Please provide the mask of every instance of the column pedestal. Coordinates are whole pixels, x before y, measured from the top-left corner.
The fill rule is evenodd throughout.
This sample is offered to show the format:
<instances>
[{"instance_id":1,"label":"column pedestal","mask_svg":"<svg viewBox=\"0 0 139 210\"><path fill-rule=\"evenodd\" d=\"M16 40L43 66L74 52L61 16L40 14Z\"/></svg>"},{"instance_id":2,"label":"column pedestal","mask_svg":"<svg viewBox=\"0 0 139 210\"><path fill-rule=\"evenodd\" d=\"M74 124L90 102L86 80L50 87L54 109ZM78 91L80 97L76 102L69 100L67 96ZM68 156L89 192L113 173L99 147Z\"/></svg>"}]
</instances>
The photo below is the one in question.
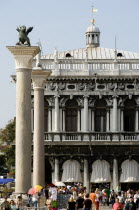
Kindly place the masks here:
<instances>
[{"instance_id":1,"label":"column pedestal","mask_svg":"<svg viewBox=\"0 0 139 210\"><path fill-rule=\"evenodd\" d=\"M29 189L31 186L31 147L32 143L31 134L31 79L32 65L33 57L38 54L40 50L39 47L16 46L15 46L13 47L7 47L14 56L15 59L16 69L17 74L16 75L17 80L16 85L16 173L15 192L18 193L27 193Z\"/></svg>"}]
</instances>

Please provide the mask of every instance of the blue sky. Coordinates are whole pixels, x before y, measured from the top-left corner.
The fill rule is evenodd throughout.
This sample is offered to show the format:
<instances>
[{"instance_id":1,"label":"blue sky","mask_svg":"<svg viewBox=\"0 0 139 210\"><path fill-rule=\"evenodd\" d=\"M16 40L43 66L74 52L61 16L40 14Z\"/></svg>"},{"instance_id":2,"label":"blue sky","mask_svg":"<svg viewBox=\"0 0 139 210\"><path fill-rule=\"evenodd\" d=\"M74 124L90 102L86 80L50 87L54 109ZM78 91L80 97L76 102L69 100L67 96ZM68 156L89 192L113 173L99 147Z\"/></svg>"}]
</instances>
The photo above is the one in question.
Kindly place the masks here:
<instances>
[{"instance_id":1,"label":"blue sky","mask_svg":"<svg viewBox=\"0 0 139 210\"><path fill-rule=\"evenodd\" d=\"M60 51L81 48L85 47L85 31L90 24L91 16L91 0L38 0L40 1L32 0L23 0L25 1L17 0L1 0L0 11L0 24L1 28L0 33L0 65L1 69L0 74L0 84L1 88L0 93L0 128L3 128L7 123L10 120L15 116L15 85L10 82L11 80L10 75L14 73L14 60L12 55L8 51L5 46L14 46L18 39L18 34L16 30L17 26L22 25L31 26L35 27L30 34L31 44L34 45L40 40L43 48L43 54L45 54L53 52L55 47ZM101 29L101 47L114 48L114 44L115 34L117 37L117 48L120 49L130 51L139 52L139 0L94 0L94 6L98 9L98 13L95 14L96 24Z\"/></svg>"}]
</instances>

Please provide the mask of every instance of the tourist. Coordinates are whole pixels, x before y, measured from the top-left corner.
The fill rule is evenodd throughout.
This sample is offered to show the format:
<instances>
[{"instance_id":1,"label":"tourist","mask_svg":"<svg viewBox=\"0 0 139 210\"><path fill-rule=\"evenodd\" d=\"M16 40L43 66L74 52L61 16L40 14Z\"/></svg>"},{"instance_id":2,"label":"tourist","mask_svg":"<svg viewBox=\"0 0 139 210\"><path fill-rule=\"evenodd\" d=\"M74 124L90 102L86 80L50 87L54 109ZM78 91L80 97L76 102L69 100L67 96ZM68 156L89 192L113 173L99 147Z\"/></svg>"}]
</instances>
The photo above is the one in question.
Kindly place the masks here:
<instances>
[{"instance_id":1,"label":"tourist","mask_svg":"<svg viewBox=\"0 0 139 210\"><path fill-rule=\"evenodd\" d=\"M11 208L12 210L16 210L16 206L14 200L11 200L10 202Z\"/></svg>"},{"instance_id":2,"label":"tourist","mask_svg":"<svg viewBox=\"0 0 139 210\"><path fill-rule=\"evenodd\" d=\"M77 209L79 210L83 210L84 200L83 195L80 193L78 196L77 201L76 199Z\"/></svg>"},{"instance_id":3,"label":"tourist","mask_svg":"<svg viewBox=\"0 0 139 210\"><path fill-rule=\"evenodd\" d=\"M125 204L124 203L124 198L122 194L120 193L122 192L118 192L118 194L117 198L119 199L119 203Z\"/></svg>"},{"instance_id":4,"label":"tourist","mask_svg":"<svg viewBox=\"0 0 139 210\"><path fill-rule=\"evenodd\" d=\"M130 201L125 205L125 210L136 210L137 208L136 209L136 204L134 202L134 198L132 197L130 197Z\"/></svg>"},{"instance_id":5,"label":"tourist","mask_svg":"<svg viewBox=\"0 0 139 210\"><path fill-rule=\"evenodd\" d=\"M91 191L90 198L92 201L92 210L96 209L95 208L95 201L96 197L95 190L92 189Z\"/></svg>"},{"instance_id":6,"label":"tourist","mask_svg":"<svg viewBox=\"0 0 139 210\"><path fill-rule=\"evenodd\" d=\"M94 210L99 210L99 199L100 195L99 190L97 187L95 193L96 194L95 203L95 207L96 209Z\"/></svg>"},{"instance_id":7,"label":"tourist","mask_svg":"<svg viewBox=\"0 0 139 210\"><path fill-rule=\"evenodd\" d=\"M114 204L112 208L115 210L122 210L123 208L123 204L119 202L119 200L120 199L116 198L116 202Z\"/></svg>"},{"instance_id":8,"label":"tourist","mask_svg":"<svg viewBox=\"0 0 139 210\"><path fill-rule=\"evenodd\" d=\"M134 196L134 202L136 203L136 207L139 208L139 191L136 191L135 195Z\"/></svg>"},{"instance_id":9,"label":"tourist","mask_svg":"<svg viewBox=\"0 0 139 210\"><path fill-rule=\"evenodd\" d=\"M102 203L104 207L106 204L107 199L107 195L105 189L103 189L102 192Z\"/></svg>"},{"instance_id":10,"label":"tourist","mask_svg":"<svg viewBox=\"0 0 139 210\"><path fill-rule=\"evenodd\" d=\"M23 204L21 196L18 196L18 198L16 204L16 208L17 210L21 210L23 206Z\"/></svg>"},{"instance_id":11,"label":"tourist","mask_svg":"<svg viewBox=\"0 0 139 210\"><path fill-rule=\"evenodd\" d=\"M115 204L116 195L114 191L113 189L110 195L110 202L113 208L114 202Z\"/></svg>"},{"instance_id":12,"label":"tourist","mask_svg":"<svg viewBox=\"0 0 139 210\"><path fill-rule=\"evenodd\" d=\"M89 193L87 193L85 197L84 204L84 210L91 210L92 206L92 201L89 197Z\"/></svg>"},{"instance_id":13,"label":"tourist","mask_svg":"<svg viewBox=\"0 0 139 210\"><path fill-rule=\"evenodd\" d=\"M11 210L11 206L9 202L7 201L7 197L5 197L4 200L0 206L2 208L5 210Z\"/></svg>"},{"instance_id":14,"label":"tourist","mask_svg":"<svg viewBox=\"0 0 139 210\"><path fill-rule=\"evenodd\" d=\"M73 197L74 196L71 196L68 203L68 210L75 210L76 208L76 203Z\"/></svg>"},{"instance_id":15,"label":"tourist","mask_svg":"<svg viewBox=\"0 0 139 210\"><path fill-rule=\"evenodd\" d=\"M106 200L107 206L109 206L109 202L110 194L110 190L107 186L105 190L107 197L106 195Z\"/></svg>"},{"instance_id":16,"label":"tourist","mask_svg":"<svg viewBox=\"0 0 139 210\"><path fill-rule=\"evenodd\" d=\"M34 208L37 209L38 203L38 194L37 193L32 196L32 201L34 205Z\"/></svg>"},{"instance_id":17,"label":"tourist","mask_svg":"<svg viewBox=\"0 0 139 210\"><path fill-rule=\"evenodd\" d=\"M46 200L49 198L49 188L46 186L44 190L45 194Z\"/></svg>"}]
</instances>

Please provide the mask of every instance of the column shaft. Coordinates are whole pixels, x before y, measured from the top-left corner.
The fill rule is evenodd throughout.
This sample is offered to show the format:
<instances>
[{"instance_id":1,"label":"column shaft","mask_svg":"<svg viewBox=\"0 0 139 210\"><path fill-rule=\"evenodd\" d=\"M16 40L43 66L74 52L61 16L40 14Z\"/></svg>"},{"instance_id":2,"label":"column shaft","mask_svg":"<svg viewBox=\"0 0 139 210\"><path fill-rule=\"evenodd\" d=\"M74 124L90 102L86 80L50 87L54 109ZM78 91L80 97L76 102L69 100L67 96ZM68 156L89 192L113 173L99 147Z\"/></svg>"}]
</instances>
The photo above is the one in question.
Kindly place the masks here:
<instances>
[{"instance_id":1,"label":"column shaft","mask_svg":"<svg viewBox=\"0 0 139 210\"><path fill-rule=\"evenodd\" d=\"M65 109L63 109L63 130L65 133Z\"/></svg>"},{"instance_id":2,"label":"column shaft","mask_svg":"<svg viewBox=\"0 0 139 210\"><path fill-rule=\"evenodd\" d=\"M94 118L94 110L92 110L92 131L93 133L95 129L94 126L95 125Z\"/></svg>"},{"instance_id":3,"label":"column shaft","mask_svg":"<svg viewBox=\"0 0 139 210\"><path fill-rule=\"evenodd\" d=\"M123 110L121 108L121 130L123 133L124 129L124 125L123 114Z\"/></svg>"},{"instance_id":4,"label":"column shaft","mask_svg":"<svg viewBox=\"0 0 139 210\"><path fill-rule=\"evenodd\" d=\"M51 126L52 119L51 118L51 109L48 109L48 132L51 132L52 131Z\"/></svg>"},{"instance_id":5,"label":"column shaft","mask_svg":"<svg viewBox=\"0 0 139 210\"><path fill-rule=\"evenodd\" d=\"M117 132L118 131L117 126L117 117L118 119L117 114L118 114L117 109L117 97L114 97L113 100L113 120L112 118L113 122L113 132Z\"/></svg>"},{"instance_id":6,"label":"column shaft","mask_svg":"<svg viewBox=\"0 0 139 210\"><path fill-rule=\"evenodd\" d=\"M59 161L56 157L55 159L55 179L56 183L57 181L61 181L59 179Z\"/></svg>"},{"instance_id":7,"label":"column shaft","mask_svg":"<svg viewBox=\"0 0 139 210\"><path fill-rule=\"evenodd\" d=\"M16 92L16 193L27 193L28 190L31 186L31 145L32 141L31 136L31 70L27 69L17 69L17 73Z\"/></svg>"},{"instance_id":8,"label":"column shaft","mask_svg":"<svg viewBox=\"0 0 139 210\"><path fill-rule=\"evenodd\" d=\"M109 131L109 108L107 111L107 118L106 123L107 121L106 130L108 133Z\"/></svg>"},{"instance_id":9,"label":"column shaft","mask_svg":"<svg viewBox=\"0 0 139 210\"><path fill-rule=\"evenodd\" d=\"M88 96L85 96L84 99L84 120L83 118L84 122L84 132L88 132Z\"/></svg>"},{"instance_id":10,"label":"column shaft","mask_svg":"<svg viewBox=\"0 0 139 210\"><path fill-rule=\"evenodd\" d=\"M114 159L113 162L113 188L115 192L119 184L118 173L118 163L117 159Z\"/></svg>"},{"instance_id":11,"label":"column shaft","mask_svg":"<svg viewBox=\"0 0 139 210\"><path fill-rule=\"evenodd\" d=\"M55 132L58 132L60 128L60 123L59 120L60 122L59 117L59 96L55 96Z\"/></svg>"},{"instance_id":12,"label":"column shaft","mask_svg":"<svg viewBox=\"0 0 139 210\"><path fill-rule=\"evenodd\" d=\"M42 88L34 88L34 157L33 155L34 159L33 164L34 164L33 171L33 184L35 185L39 185L44 186L45 182L45 167L44 148L44 89Z\"/></svg>"},{"instance_id":13,"label":"column shaft","mask_svg":"<svg viewBox=\"0 0 139 210\"><path fill-rule=\"evenodd\" d=\"M87 159L84 159L84 187L86 187L86 192L89 193L89 174L88 161Z\"/></svg>"},{"instance_id":14,"label":"column shaft","mask_svg":"<svg viewBox=\"0 0 139 210\"><path fill-rule=\"evenodd\" d=\"M136 111L136 118L135 129L137 133L139 129L138 126L139 128L139 124L138 120L139 122L138 117L139 117L138 114L138 108Z\"/></svg>"},{"instance_id":15,"label":"column shaft","mask_svg":"<svg viewBox=\"0 0 139 210\"><path fill-rule=\"evenodd\" d=\"M80 127L81 115L80 109L78 109L78 132L82 131L81 130Z\"/></svg>"}]
</instances>

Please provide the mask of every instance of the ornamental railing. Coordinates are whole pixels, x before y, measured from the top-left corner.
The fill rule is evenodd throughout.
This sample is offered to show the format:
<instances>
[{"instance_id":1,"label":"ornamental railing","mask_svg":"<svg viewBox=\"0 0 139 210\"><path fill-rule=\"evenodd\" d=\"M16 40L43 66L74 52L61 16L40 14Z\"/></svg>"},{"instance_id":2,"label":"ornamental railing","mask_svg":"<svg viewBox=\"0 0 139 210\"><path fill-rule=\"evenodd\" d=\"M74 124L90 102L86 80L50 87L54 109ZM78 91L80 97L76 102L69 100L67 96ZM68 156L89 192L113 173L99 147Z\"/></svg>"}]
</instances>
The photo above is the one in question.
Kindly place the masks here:
<instances>
[{"instance_id":1,"label":"ornamental railing","mask_svg":"<svg viewBox=\"0 0 139 210\"><path fill-rule=\"evenodd\" d=\"M45 141L139 141L139 132L84 132L86 133L82 132L46 132L45 131L44 136Z\"/></svg>"}]
</instances>

